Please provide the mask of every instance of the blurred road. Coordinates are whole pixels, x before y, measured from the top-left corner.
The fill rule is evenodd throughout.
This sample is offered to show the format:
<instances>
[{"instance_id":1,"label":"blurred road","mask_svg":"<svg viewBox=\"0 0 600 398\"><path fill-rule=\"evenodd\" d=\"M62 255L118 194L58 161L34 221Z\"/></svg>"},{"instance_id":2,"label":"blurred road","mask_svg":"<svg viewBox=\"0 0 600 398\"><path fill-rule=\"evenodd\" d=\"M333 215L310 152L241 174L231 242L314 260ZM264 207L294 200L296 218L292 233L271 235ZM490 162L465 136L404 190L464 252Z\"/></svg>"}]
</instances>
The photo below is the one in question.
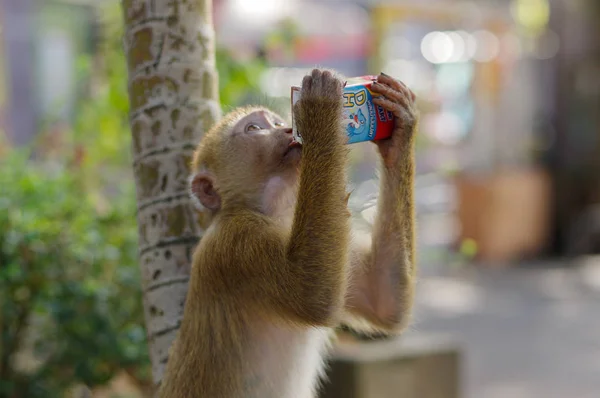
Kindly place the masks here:
<instances>
[{"instance_id":1,"label":"blurred road","mask_svg":"<svg viewBox=\"0 0 600 398\"><path fill-rule=\"evenodd\" d=\"M558 264L545 264L514 269L484 269L471 267L451 270L442 266L422 266L418 291L414 325L408 333L430 333L448 335L463 349L463 398L600 398L600 259L587 259L583 265L571 268L563 268Z\"/></svg>"}]
</instances>

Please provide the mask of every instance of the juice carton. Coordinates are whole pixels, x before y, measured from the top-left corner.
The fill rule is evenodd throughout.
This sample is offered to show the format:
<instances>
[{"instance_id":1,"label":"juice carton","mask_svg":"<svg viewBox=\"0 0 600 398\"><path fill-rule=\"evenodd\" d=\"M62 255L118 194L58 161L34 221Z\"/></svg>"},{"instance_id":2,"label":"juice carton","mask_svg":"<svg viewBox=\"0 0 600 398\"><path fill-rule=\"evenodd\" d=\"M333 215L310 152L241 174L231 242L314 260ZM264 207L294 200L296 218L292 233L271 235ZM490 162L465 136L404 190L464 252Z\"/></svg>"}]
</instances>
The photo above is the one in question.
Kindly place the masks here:
<instances>
[{"instance_id":1,"label":"juice carton","mask_svg":"<svg viewBox=\"0 0 600 398\"><path fill-rule=\"evenodd\" d=\"M372 99L380 95L371 91L370 88L372 84L376 80L376 76L362 76L353 78L347 80L346 85L343 90L343 113L344 123L348 137L348 144L383 139L391 136L394 125L394 117L392 113L373 103ZM294 86L291 89L291 94L292 110L294 105L301 98L301 88ZM294 140L302 144L301 132L297 131L292 112L292 124Z\"/></svg>"}]
</instances>

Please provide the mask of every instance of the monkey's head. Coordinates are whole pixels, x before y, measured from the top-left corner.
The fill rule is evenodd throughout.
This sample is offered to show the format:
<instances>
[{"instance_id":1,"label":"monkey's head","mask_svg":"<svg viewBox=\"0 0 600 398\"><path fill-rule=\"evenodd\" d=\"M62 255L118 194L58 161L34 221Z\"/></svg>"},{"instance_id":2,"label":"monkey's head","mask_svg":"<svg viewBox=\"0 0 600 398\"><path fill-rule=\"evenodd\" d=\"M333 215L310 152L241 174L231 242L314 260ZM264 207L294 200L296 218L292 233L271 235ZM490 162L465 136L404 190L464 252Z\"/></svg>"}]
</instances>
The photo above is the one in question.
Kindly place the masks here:
<instances>
[{"instance_id":1,"label":"monkey's head","mask_svg":"<svg viewBox=\"0 0 600 398\"><path fill-rule=\"evenodd\" d=\"M194 155L190 185L192 198L197 208L212 215L227 207L243 206L268 211L284 192L295 186L301 157L301 147L293 141L291 127L278 115L266 108L248 107L237 109L228 114L204 135Z\"/></svg>"}]
</instances>

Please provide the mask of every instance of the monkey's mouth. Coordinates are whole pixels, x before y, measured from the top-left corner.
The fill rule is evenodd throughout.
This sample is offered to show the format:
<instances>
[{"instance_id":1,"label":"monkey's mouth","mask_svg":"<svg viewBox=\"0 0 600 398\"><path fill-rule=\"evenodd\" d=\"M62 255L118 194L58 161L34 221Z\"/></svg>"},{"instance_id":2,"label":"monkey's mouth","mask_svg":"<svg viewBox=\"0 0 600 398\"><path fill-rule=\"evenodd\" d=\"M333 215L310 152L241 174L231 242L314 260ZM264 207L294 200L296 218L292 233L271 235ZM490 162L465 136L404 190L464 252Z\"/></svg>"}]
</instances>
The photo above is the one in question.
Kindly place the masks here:
<instances>
[{"instance_id":1,"label":"monkey's mouth","mask_svg":"<svg viewBox=\"0 0 600 398\"><path fill-rule=\"evenodd\" d=\"M288 146L286 152L285 150L284 156L286 156L296 148L299 150L301 149L302 145L299 143L295 141L292 141Z\"/></svg>"}]
</instances>

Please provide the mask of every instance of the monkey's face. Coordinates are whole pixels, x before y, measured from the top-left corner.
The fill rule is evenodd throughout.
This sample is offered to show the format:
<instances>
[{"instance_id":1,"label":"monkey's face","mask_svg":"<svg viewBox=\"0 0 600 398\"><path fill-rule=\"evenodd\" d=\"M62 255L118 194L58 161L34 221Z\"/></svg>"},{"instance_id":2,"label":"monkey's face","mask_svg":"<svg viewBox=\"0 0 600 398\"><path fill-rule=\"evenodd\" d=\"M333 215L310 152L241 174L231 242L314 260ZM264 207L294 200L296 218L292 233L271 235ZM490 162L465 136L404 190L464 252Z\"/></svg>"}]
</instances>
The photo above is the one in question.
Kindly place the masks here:
<instances>
[{"instance_id":1,"label":"monkey's face","mask_svg":"<svg viewBox=\"0 0 600 398\"><path fill-rule=\"evenodd\" d=\"M301 156L301 146L293 142L292 130L281 117L266 109L256 109L241 115L239 119L229 120L230 114L223 118L224 125L217 125L208 138L204 140L202 149L197 154L197 170L191 179L190 188L194 202L200 210L208 209L213 215L228 203L243 203L247 205L259 204L263 209L271 208L273 203L277 202L294 188L297 181Z\"/></svg>"},{"instance_id":2,"label":"monkey's face","mask_svg":"<svg viewBox=\"0 0 600 398\"><path fill-rule=\"evenodd\" d=\"M262 178L277 174L293 172L297 170L301 155L301 146L293 141L292 130L281 117L267 110L257 110L241 118L232 128L229 139L228 152L237 158L237 164L243 167L243 171L238 170L238 175L243 175L247 178Z\"/></svg>"}]
</instances>

